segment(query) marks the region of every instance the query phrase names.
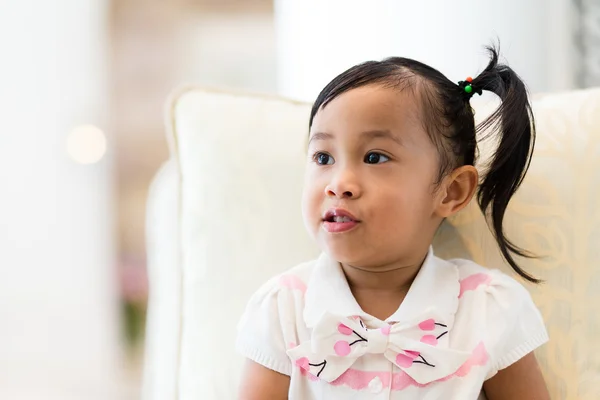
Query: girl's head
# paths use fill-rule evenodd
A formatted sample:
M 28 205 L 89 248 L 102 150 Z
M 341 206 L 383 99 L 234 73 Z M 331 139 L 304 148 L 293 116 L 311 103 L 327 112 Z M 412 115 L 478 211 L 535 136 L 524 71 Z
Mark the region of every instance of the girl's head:
M 468 92 L 433 68 L 411 59 L 394 57 L 378 62 L 373 61 L 354 66 L 337 77 L 324 88 L 313 105 L 310 118 L 309 157 L 303 201 L 303 214 L 309 231 L 323 249 L 340 262 L 367 268 L 376 268 L 399 262 L 409 262 L 424 254 L 441 222 L 465 207 L 477 191 L 478 203 L 486 216 L 506 260 L 524 278 L 535 281 L 515 263 L 513 254 L 526 255 L 505 237 L 502 224 L 508 202 L 519 186 L 528 168 L 535 138 L 535 129 L 524 83 L 508 66 L 498 64 L 498 52 L 490 47 L 491 60 L 483 72 L 471 82 L 473 91 Z M 500 135 L 498 147 L 480 185 L 477 171 L 474 166 L 477 156 L 476 130 L 492 128 Z M 490 91 L 501 97 L 501 106 L 477 128 L 469 101 L 472 94 L 482 90 Z

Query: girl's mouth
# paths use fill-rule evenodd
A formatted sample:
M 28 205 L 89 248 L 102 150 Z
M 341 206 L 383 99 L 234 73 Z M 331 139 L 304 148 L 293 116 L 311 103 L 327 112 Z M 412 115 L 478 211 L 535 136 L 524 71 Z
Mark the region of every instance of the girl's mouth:
M 339 233 L 346 232 L 356 227 L 360 222 L 357 218 L 352 215 L 349 211 L 337 208 L 327 210 L 323 218 L 323 226 L 326 231 L 332 233 Z

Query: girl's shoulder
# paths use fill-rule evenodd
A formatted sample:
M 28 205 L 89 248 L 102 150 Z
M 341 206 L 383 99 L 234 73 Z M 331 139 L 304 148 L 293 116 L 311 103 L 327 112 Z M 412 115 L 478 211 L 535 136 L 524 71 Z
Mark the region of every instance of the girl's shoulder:
M 302 321 L 302 314 L 297 312 L 303 309 L 305 300 L 304 299 L 312 272 L 316 264 L 316 260 L 302 263 L 279 274 L 271 278 L 263 284 L 250 296 L 240 323 L 242 326 L 246 323 L 251 324 L 255 321 L 263 320 L 266 325 L 284 325 L 294 322 L 294 325 L 300 325 Z M 279 318 L 282 314 L 286 316 L 283 320 Z
M 485 294 L 490 294 L 499 292 L 509 297 L 515 297 L 516 300 L 525 300 L 530 299 L 529 291 L 518 281 L 514 278 L 498 269 L 490 268 L 482 266 L 471 260 L 463 259 L 452 259 L 447 261 L 457 267 L 460 286 L 459 298 L 465 297 L 470 291 L 475 296 Z
M 514 278 L 497 269 L 486 268 L 470 260 L 457 259 L 448 261 L 457 266 L 459 277 L 459 300 L 455 323 L 455 328 L 461 341 L 468 338 L 471 343 L 480 343 L 486 351 L 490 362 L 490 367 L 486 377 L 487 380 L 498 371 L 507 367 L 546 342 L 548 337 L 542 316 L 526 287 Z
M 285 375 L 291 375 L 291 364 L 286 353 L 287 349 L 299 342 L 300 336 L 306 334 L 301 312 L 304 302 L 304 297 L 307 287 L 307 283 L 315 264 L 315 260 L 301 264 L 271 278 L 258 289 L 251 297 L 238 323 L 238 333 L 236 344 L 237 351 L 247 358 L 268 368 Z
M 250 301 L 259 301 L 267 297 L 293 295 L 295 293 L 304 294 L 306 291 L 309 279 L 317 261 L 318 260 L 313 260 L 301 263 L 281 273 L 274 276 L 264 283 L 253 295 Z

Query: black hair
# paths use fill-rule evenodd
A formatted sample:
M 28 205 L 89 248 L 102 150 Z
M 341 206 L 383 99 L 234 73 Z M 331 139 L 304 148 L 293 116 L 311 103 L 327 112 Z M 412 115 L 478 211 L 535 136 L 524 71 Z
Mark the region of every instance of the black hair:
M 476 134 L 482 131 L 500 134 L 499 142 L 477 191 L 478 203 L 505 259 L 515 272 L 528 281 L 536 283 L 541 282 L 521 268 L 514 259 L 514 255 L 531 258 L 532 254 L 519 247 L 507 238 L 503 228 L 503 220 L 509 202 L 521 184 L 529 167 L 535 142 L 535 124 L 525 84 L 511 68 L 499 62 L 499 51 L 494 47 L 486 47 L 491 57 L 487 67 L 476 77 L 469 82 L 454 83 L 437 70 L 420 62 L 407 58 L 393 57 L 378 61 L 369 61 L 352 67 L 335 78 L 321 91 L 312 107 L 309 123 L 310 128 L 317 112 L 338 96 L 352 89 L 368 85 L 377 85 L 411 92 L 420 103 L 421 120 L 425 130 L 438 149 L 440 169 L 437 184 L 453 169 L 463 165 L 474 165 L 478 155 Z M 500 106 L 485 120 L 476 127 L 469 99 L 475 93 L 481 94 L 482 90 L 495 93 L 501 100 Z M 472 92 L 464 91 L 467 84 L 471 85 Z

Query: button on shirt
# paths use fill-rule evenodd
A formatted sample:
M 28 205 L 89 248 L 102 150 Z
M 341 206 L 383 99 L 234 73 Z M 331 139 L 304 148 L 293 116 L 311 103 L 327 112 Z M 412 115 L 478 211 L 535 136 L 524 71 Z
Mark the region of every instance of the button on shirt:
M 300 265 L 269 281 L 253 295 L 238 326 L 237 349 L 246 357 L 272 370 L 290 376 L 289 399 L 388 399 L 415 398 L 438 399 L 485 399 L 482 389 L 483 382 L 546 342 L 548 337 L 540 314 L 524 287 L 500 271 L 487 269 L 467 260 L 443 260 L 435 256 L 431 249 L 399 309 L 384 322 L 364 312 L 353 297 L 340 264 L 323 253 L 317 260 Z

